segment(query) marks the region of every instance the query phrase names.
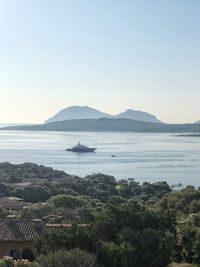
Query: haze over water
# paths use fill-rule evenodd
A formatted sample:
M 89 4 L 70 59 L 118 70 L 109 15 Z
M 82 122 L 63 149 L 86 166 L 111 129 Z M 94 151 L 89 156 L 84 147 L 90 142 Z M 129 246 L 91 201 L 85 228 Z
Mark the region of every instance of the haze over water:
M 0 131 L 0 162 L 8 161 L 14 163 L 32 162 L 52 167 L 56 169 L 63 170 L 70 174 L 83 176 L 94 173 L 101 172 L 107 174 L 114 175 L 117 179 L 122 178 L 126 179 L 131 177 L 140 182 L 148 181 L 153 182 L 166 180 L 171 185 L 180 183 L 199 186 L 200 170 L 200 138 L 196 137 L 176 137 L 171 134 L 165 133 L 139 133 L 77 132 L 34 132 L 12 131 Z M 96 153 L 78 154 L 70 152 L 64 150 L 74 145 L 79 141 L 85 145 L 98 147 Z M 116 155 L 116 157 L 111 157 L 111 155 Z

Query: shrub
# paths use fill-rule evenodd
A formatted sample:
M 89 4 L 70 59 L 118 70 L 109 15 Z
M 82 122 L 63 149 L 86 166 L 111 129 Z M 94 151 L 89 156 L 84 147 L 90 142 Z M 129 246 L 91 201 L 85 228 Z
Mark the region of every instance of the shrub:
M 7 256 L 4 256 L 2 260 L 0 260 L 0 267 L 40 267 L 38 263 L 34 262 L 32 263 L 25 259 L 19 260 L 15 260 L 11 257 Z
M 63 250 L 54 251 L 47 255 L 43 255 L 37 258 L 40 265 L 43 267 L 53 267 L 57 266 L 62 267 L 96 267 L 96 256 L 85 251 L 78 249 L 74 249 L 69 251 Z

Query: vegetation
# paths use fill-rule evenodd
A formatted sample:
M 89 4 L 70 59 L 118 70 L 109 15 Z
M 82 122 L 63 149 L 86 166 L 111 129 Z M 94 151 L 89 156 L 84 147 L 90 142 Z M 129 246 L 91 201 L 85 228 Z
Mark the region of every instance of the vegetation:
M 180 262 L 180 264 L 174 263 L 169 266 L 170 267 L 197 267 L 197 265 L 194 265 L 185 263 L 181 264 Z
M 50 262 L 61 258 L 65 259 L 65 265 L 60 261 L 58 266 L 68 266 L 67 260 L 73 259 L 74 255 L 79 255 L 78 260 L 83 256 L 82 264 L 90 259 L 92 266 L 100 265 L 106 267 L 167 267 L 172 261 L 176 262 L 196 265 L 200 265 L 200 189 L 189 186 L 180 190 L 173 190 L 166 182 L 148 183 L 140 184 L 133 179 L 116 181 L 114 177 L 101 174 L 94 174 L 82 178 L 34 164 L 28 163 L 14 165 L 3 162 L 0 166 L 0 192 L 2 196 L 15 196 L 32 203 L 30 207 L 22 210 L 16 214 L 20 218 L 41 218 L 45 216 L 47 221 L 52 219 L 48 215 L 59 215 L 63 223 L 71 223 L 72 227 L 54 232 L 47 233 L 38 240 L 35 245 L 39 256 L 38 261 L 41 267 L 50 266 Z M 7 213 L 3 209 L 0 213 L 1 218 L 5 218 Z M 85 266 L 77 262 L 77 266 Z M 183 265 L 176 266 L 183 267 Z
M 4 258 L 0 260 L 0 267 L 40 267 L 38 263 L 34 262 L 32 263 L 25 259 L 19 260 L 14 260 L 12 257 L 6 256 L 4 257 L 2 257 Z
M 53 170 L 52 168 L 39 165 L 31 163 L 17 164 L 18 165 L 11 164 L 8 162 L 3 162 L 5 163 L 0 163 L 0 181 L 3 182 L 14 183 L 18 183 L 24 181 L 36 179 L 45 179 L 50 180 L 60 178 L 67 176 L 68 175 L 61 171 Z
M 41 267 L 53 267 L 57 266 L 62 267 L 97 267 L 96 258 L 96 256 L 87 252 L 83 250 L 77 249 L 73 249 L 68 251 L 64 250 L 60 250 L 51 252 L 47 255 L 43 255 L 39 257 L 38 256 L 38 261 Z

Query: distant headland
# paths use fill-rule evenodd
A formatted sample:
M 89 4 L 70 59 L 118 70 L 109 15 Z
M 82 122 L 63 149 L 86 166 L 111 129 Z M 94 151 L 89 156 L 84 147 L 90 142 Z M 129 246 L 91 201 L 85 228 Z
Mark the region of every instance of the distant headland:
M 36 131 L 108 131 L 131 132 L 158 132 L 185 133 L 196 133 L 200 134 L 200 121 L 195 123 L 177 124 L 169 124 L 161 122 L 155 115 L 146 112 L 129 109 L 116 115 L 111 115 L 107 113 L 102 112 L 96 109 L 86 106 L 71 106 L 60 111 L 44 122 L 44 124 L 24 125 L 10 125 L 6 127 L 1 126 L 0 130 L 13 130 Z
M 119 118 L 130 119 L 140 121 L 156 123 L 161 123 L 161 121 L 155 116 L 149 113 L 141 111 L 131 110 L 133 109 L 128 109 L 125 111 L 115 115 L 113 115 L 103 112 L 100 111 L 91 107 L 85 106 L 72 106 L 64 109 L 60 111 L 45 121 L 45 123 L 49 123 L 53 122 L 69 120 L 86 119 L 90 119 L 111 118 Z
M 0 130 L 12 130 L 35 131 L 94 131 L 121 132 L 158 132 L 181 133 L 200 133 L 200 124 L 176 124 L 154 123 L 133 120 L 129 119 L 119 118 L 115 119 L 111 118 L 102 118 L 100 119 L 81 119 L 60 121 L 49 123 L 36 125 L 18 126 L 13 126 L 1 128 Z

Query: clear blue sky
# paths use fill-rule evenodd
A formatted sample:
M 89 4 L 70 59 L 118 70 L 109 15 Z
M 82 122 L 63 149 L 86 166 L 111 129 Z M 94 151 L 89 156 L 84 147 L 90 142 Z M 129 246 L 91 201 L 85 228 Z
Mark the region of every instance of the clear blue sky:
M 194 0 L 34 0 L 0 0 L 0 123 L 7 122 L 41 122 L 62 108 L 72 105 L 88 105 L 113 114 L 129 108 L 151 112 L 165 122 L 192 122 L 200 119 L 200 0 Z

